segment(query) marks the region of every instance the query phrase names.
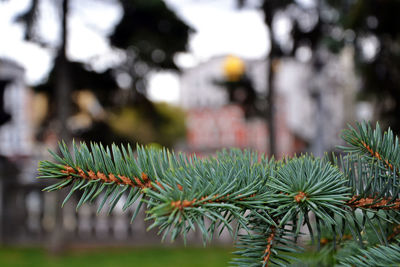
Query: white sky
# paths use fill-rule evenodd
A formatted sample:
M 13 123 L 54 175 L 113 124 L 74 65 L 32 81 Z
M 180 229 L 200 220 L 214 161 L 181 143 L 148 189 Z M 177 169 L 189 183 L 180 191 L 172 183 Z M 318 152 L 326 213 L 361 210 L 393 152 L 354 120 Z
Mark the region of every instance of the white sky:
M 213 56 L 229 53 L 248 58 L 258 58 L 266 54 L 269 44 L 267 41 L 267 31 L 263 22 L 262 13 L 254 9 L 247 9 L 239 10 L 235 8 L 235 4 L 236 0 L 220 0 L 216 1 L 204 0 L 200 1 L 192 0 L 167 0 L 167 3 L 176 10 L 183 20 L 197 30 L 197 33 L 193 35 L 190 41 L 189 50 L 197 60 L 206 60 Z
M 259 58 L 265 56 L 269 48 L 267 33 L 261 13 L 255 9 L 236 10 L 235 5 L 236 0 L 166 0 L 167 4 L 174 9 L 183 20 L 197 31 L 191 36 L 188 48 L 188 52 L 177 56 L 177 63 L 183 67 L 191 67 L 216 55 L 232 54 L 246 58 Z M 71 6 L 70 31 L 68 51 L 68 56 L 74 60 L 92 62 L 98 70 L 118 60 L 118 56 L 110 49 L 106 40 L 103 36 L 110 32 L 121 15 L 121 9 L 108 1 L 88 0 L 83 1 L 72 0 Z M 13 16 L 28 7 L 30 0 L 21 0 L 17 1 L 0 1 L 0 36 L 4 37 L 0 42 L 0 57 L 12 58 L 26 68 L 26 76 L 28 84 L 35 84 L 45 78 L 51 66 L 52 56 L 52 51 L 23 41 L 23 31 L 21 26 L 13 23 Z M 179 95 L 179 82 L 176 74 L 168 72 L 156 73 L 151 77 L 149 95 L 154 100 L 160 101 L 177 102 Z M 43 0 L 41 25 L 40 32 L 45 41 L 56 42 L 59 31 L 56 21 L 58 15 L 55 8 L 49 3 L 55 0 Z

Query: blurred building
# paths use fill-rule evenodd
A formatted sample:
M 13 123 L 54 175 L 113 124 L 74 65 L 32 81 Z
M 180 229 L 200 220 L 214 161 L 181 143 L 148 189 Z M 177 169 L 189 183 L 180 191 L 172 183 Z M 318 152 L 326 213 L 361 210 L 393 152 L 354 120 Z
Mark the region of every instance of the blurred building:
M 218 149 L 229 147 L 251 148 L 266 152 L 267 146 L 267 129 L 264 121 L 256 118 L 246 121 L 243 110 L 238 105 L 228 105 L 229 99 L 228 92 L 215 82 L 225 77 L 224 68 L 225 56 L 221 56 L 213 58 L 206 62 L 202 63 L 195 67 L 185 70 L 181 77 L 181 105 L 187 112 L 187 149 L 189 152 L 204 153 L 211 153 Z M 248 60 L 243 62 L 245 65 L 249 74 L 253 76 L 255 90 L 260 93 L 265 92 L 265 81 L 261 78 L 266 66 L 263 61 L 252 61 Z M 257 73 L 261 75 L 253 75 Z
M 278 157 L 308 151 L 319 155 L 324 151 L 334 149 L 340 142 L 339 134 L 348 121 L 355 119 L 355 98 L 357 83 L 351 62 L 351 51 L 346 50 L 339 56 L 326 54 L 326 66 L 316 75 L 310 62 L 302 62 L 289 58 L 280 61 L 276 67 L 275 86 L 276 90 L 275 99 L 276 144 Z M 227 91 L 213 81 L 224 76 L 223 67 L 226 56 L 213 58 L 194 67 L 184 71 L 181 77 L 181 105 L 187 110 L 187 149 L 192 152 L 209 152 L 226 147 L 252 148 L 263 152 L 268 151 L 268 132 L 265 120 L 261 118 L 245 119 L 244 113 L 239 106 L 230 105 Z M 259 97 L 264 98 L 267 92 L 266 77 L 266 60 L 243 60 L 246 68 L 246 75 L 250 78 Z
M 321 53 L 320 58 L 323 62 L 323 67 L 314 67 L 311 60 L 302 62 L 290 58 L 282 60 L 276 76 L 276 90 L 282 95 L 285 100 L 286 121 L 288 128 L 302 139 L 309 143 L 309 151 L 321 157 L 325 151 L 333 150 L 342 142 L 340 134 L 347 124 L 365 118 L 360 118 L 357 114 L 358 105 L 356 101 L 356 95 L 360 87 L 359 80 L 354 72 L 353 59 L 353 50 L 346 48 L 338 55 L 333 54 L 326 51 Z
M 25 83 L 25 70 L 15 62 L 4 59 L 0 59 L 0 80 L 2 83 L 4 91 L 3 100 L 4 111 L 11 116 L 9 120 L 0 127 L 0 155 L 9 157 L 14 156 L 25 156 L 30 155 L 33 144 L 33 134 L 30 117 L 31 109 L 30 110 L 31 98 L 31 94 Z
M 229 104 L 229 97 L 227 91 L 214 82 L 224 77 L 224 67 L 226 56 L 220 57 L 216 57 L 193 68 L 186 70 L 181 77 L 181 104 L 187 111 L 187 125 L 188 129 L 187 136 L 187 142 L 188 150 L 192 152 L 211 152 L 221 148 L 230 147 L 249 148 L 264 152 L 268 151 L 269 142 L 267 125 L 264 119 L 259 117 L 254 117 L 246 119 L 243 109 L 236 105 Z M 275 98 L 277 119 L 277 154 L 279 156 L 296 153 L 304 149 L 305 143 L 300 139 L 287 127 L 286 118 L 286 112 L 283 104 L 285 100 L 279 91 Z M 264 60 L 243 60 L 245 67 L 246 74 L 252 82 L 256 94 L 261 98 L 265 98 L 266 92 L 266 76 L 267 62 Z
M 228 93 L 213 81 L 224 77 L 224 63 L 227 57 L 228 56 L 218 56 L 220 57 L 215 57 L 192 68 L 186 69 L 181 76 L 180 85 L 181 89 L 180 100 L 180 104 L 187 110 L 198 108 L 219 108 L 227 104 L 228 98 Z M 265 77 L 266 67 L 266 61 L 262 60 L 243 60 L 248 75 L 253 81 L 255 89 L 259 94 L 266 94 L 266 81 Z
M 224 147 L 257 148 L 263 151 L 267 146 L 267 129 L 264 121 L 257 119 L 246 121 L 243 110 L 239 106 L 233 105 L 229 105 L 217 108 L 197 108 L 188 110 L 187 121 L 187 141 L 190 148 L 196 152 L 209 152 Z

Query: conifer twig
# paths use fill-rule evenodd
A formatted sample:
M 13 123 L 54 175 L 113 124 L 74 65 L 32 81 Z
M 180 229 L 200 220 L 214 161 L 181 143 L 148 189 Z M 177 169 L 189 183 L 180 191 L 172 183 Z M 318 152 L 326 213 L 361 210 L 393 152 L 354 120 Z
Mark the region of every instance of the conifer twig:
M 173 240 L 182 235 L 185 241 L 189 231 L 200 231 L 204 243 L 212 239 L 217 229 L 219 235 L 225 228 L 235 239 L 238 250 L 235 254 L 239 256 L 231 262 L 237 266 L 287 266 L 294 260 L 292 255 L 302 250 L 296 242 L 304 225 L 308 228 L 312 242 L 317 241 L 317 245 L 333 240 L 335 247 L 337 233 L 340 237 L 338 243 L 352 237 L 361 247 L 379 245 L 379 247 L 360 250 L 358 254 L 340 261 L 345 265 L 369 266 L 370 262 L 380 262 L 382 253 L 394 253 L 386 261 L 390 263 L 400 263 L 399 241 L 394 239 L 399 233 L 400 219 L 400 149 L 399 142 L 390 129 L 382 135 L 378 123 L 375 130 L 367 123 L 357 124 L 357 130 L 351 127 L 341 135 L 349 146 L 341 148 L 348 154 L 339 158 L 316 158 L 308 154 L 283 160 L 267 159 L 253 152 L 236 150 L 225 150 L 212 157 L 199 159 L 195 155 L 190 157 L 163 149 L 155 149 L 138 146 L 135 151 L 130 147 L 119 146 L 104 147 L 100 144 L 73 144 L 73 154 L 64 143 L 60 143 L 60 155 L 50 151 L 56 162 L 42 161 L 39 165 L 39 178 L 53 179 L 55 183 L 45 188 L 45 192 L 65 188 L 70 190 L 63 205 L 78 191 L 83 192 L 76 204 L 76 209 L 97 198 L 102 198 L 98 207 L 98 212 L 106 205 L 110 213 L 125 194 L 123 211 L 134 205 L 138 200 L 139 204 L 131 220 L 136 217 L 141 206 L 146 203 L 146 220 L 153 221 L 149 228 L 158 228 L 163 240 L 168 236 Z M 236 230 L 231 225 L 235 220 L 237 224 Z M 334 238 L 322 237 L 327 233 Z M 379 240 L 373 244 L 370 240 Z M 363 261 L 365 257 L 371 261 Z

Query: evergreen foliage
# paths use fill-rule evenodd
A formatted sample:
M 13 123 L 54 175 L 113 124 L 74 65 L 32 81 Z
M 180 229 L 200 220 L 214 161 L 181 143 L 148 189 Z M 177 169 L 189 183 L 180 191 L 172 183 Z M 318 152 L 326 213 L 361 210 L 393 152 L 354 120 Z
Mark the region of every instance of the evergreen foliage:
M 352 256 L 349 258 L 343 260 L 343 265 L 346 266 L 350 266 L 350 267 L 355 265 L 359 267 L 378 266 L 399 266 L 400 252 L 400 247 L 397 245 L 393 245 L 385 246 L 381 245 L 376 247 L 372 247 L 366 250 L 360 250 L 358 255 Z
M 205 244 L 226 228 L 235 239 L 238 250 L 231 264 L 238 266 L 287 266 L 296 259 L 295 253 L 302 251 L 298 237 L 308 234 L 312 243 L 319 249 L 330 241 L 334 250 L 345 248 L 352 238 L 360 247 L 349 257 L 337 257 L 337 264 L 347 266 L 389 266 L 400 263 L 400 247 L 396 238 L 400 231 L 400 210 L 399 185 L 400 151 L 397 138 L 390 129 L 382 134 L 378 123 L 375 130 L 367 123 L 359 123 L 356 128 L 349 127 L 342 135 L 347 144 L 343 149 L 346 154 L 338 158 L 326 156 L 322 159 L 307 155 L 279 160 L 269 159 L 254 152 L 233 149 L 225 150 L 205 159 L 149 147 L 137 146 L 136 152 L 129 146 L 104 147 L 100 144 L 73 144 L 73 153 L 70 153 L 66 144 L 60 144 L 61 156 L 51 152 L 56 162 L 40 161 L 40 178 L 54 178 L 57 182 L 43 190 L 52 191 L 69 186 L 70 190 L 63 204 L 76 192 L 82 192 L 77 209 L 84 203 L 100 198 L 99 211 L 106 205 L 110 213 L 125 194 L 123 210 L 138 202 L 132 221 L 142 206 L 146 207 L 147 220 L 154 222 L 149 228 L 158 228 L 163 240 L 167 237 L 174 241 L 179 235 L 185 239 L 189 231 L 201 231 Z

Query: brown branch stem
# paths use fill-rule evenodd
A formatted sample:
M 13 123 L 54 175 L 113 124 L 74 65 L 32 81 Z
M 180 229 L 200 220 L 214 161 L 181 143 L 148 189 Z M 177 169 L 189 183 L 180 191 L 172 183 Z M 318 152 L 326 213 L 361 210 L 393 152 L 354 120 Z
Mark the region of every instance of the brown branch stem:
M 72 166 L 65 165 L 63 170 L 60 171 L 68 176 L 66 177 L 70 179 L 74 177 L 72 174 L 77 175 L 82 179 L 91 180 L 100 180 L 106 183 L 113 182 L 117 184 L 124 185 L 128 185 L 132 187 L 138 187 L 142 189 L 147 188 L 155 189 L 150 178 L 144 173 L 141 174 L 141 180 L 137 177 L 133 177 L 133 179 L 123 175 L 115 175 L 111 173 L 107 175 L 99 171 L 96 174 L 93 170 L 85 171 L 78 167 L 74 169 Z M 194 206 L 204 203 L 217 203 L 225 201 L 232 195 L 228 194 L 224 196 L 220 196 L 217 194 L 208 200 L 209 196 L 204 196 L 199 199 L 194 198 L 193 200 L 179 200 L 171 202 L 171 207 L 181 209 Z M 238 194 L 239 200 L 243 200 L 250 197 L 254 197 L 256 195 L 252 193 L 252 195 L 244 197 Z M 158 181 L 154 181 L 158 186 L 164 189 L 163 185 Z M 177 183 L 178 190 L 183 191 L 183 186 Z
M 264 253 L 265 256 L 263 258 L 263 266 L 268 266 L 268 264 L 272 251 L 272 244 L 275 237 L 276 229 L 276 228 L 272 226 L 270 229 L 271 229 L 271 232 L 267 240 L 267 245 L 265 250 Z
M 394 200 L 390 198 L 384 198 L 378 199 L 371 197 L 357 199 L 360 197 L 355 195 L 350 200 L 346 202 L 347 205 L 353 208 L 364 208 L 375 209 L 392 210 L 396 210 L 400 209 L 400 199 L 396 199 Z
M 372 156 L 384 162 L 386 166 L 387 167 L 391 169 L 392 171 L 394 170 L 393 165 L 388 161 L 390 160 L 386 159 L 384 160 L 381 154 L 380 154 L 376 151 L 375 151 L 367 144 L 363 141 L 361 141 L 362 146 L 368 151 L 371 155 Z
M 90 170 L 85 173 L 85 171 L 78 167 L 76 171 L 73 167 L 65 165 L 61 172 L 68 175 L 67 177 L 71 179 L 73 178 L 72 174 L 78 175 L 81 179 L 92 180 L 100 180 L 106 183 L 112 182 L 123 185 L 128 185 L 132 187 L 138 187 L 142 189 L 147 188 L 154 188 L 147 174 L 143 173 L 141 175 L 141 180 L 137 177 L 130 178 L 126 176 L 120 175 L 115 175 L 111 173 L 107 175 L 99 171 L 96 173 L 92 170 Z M 162 186 L 157 180 L 155 183 L 162 187 Z

